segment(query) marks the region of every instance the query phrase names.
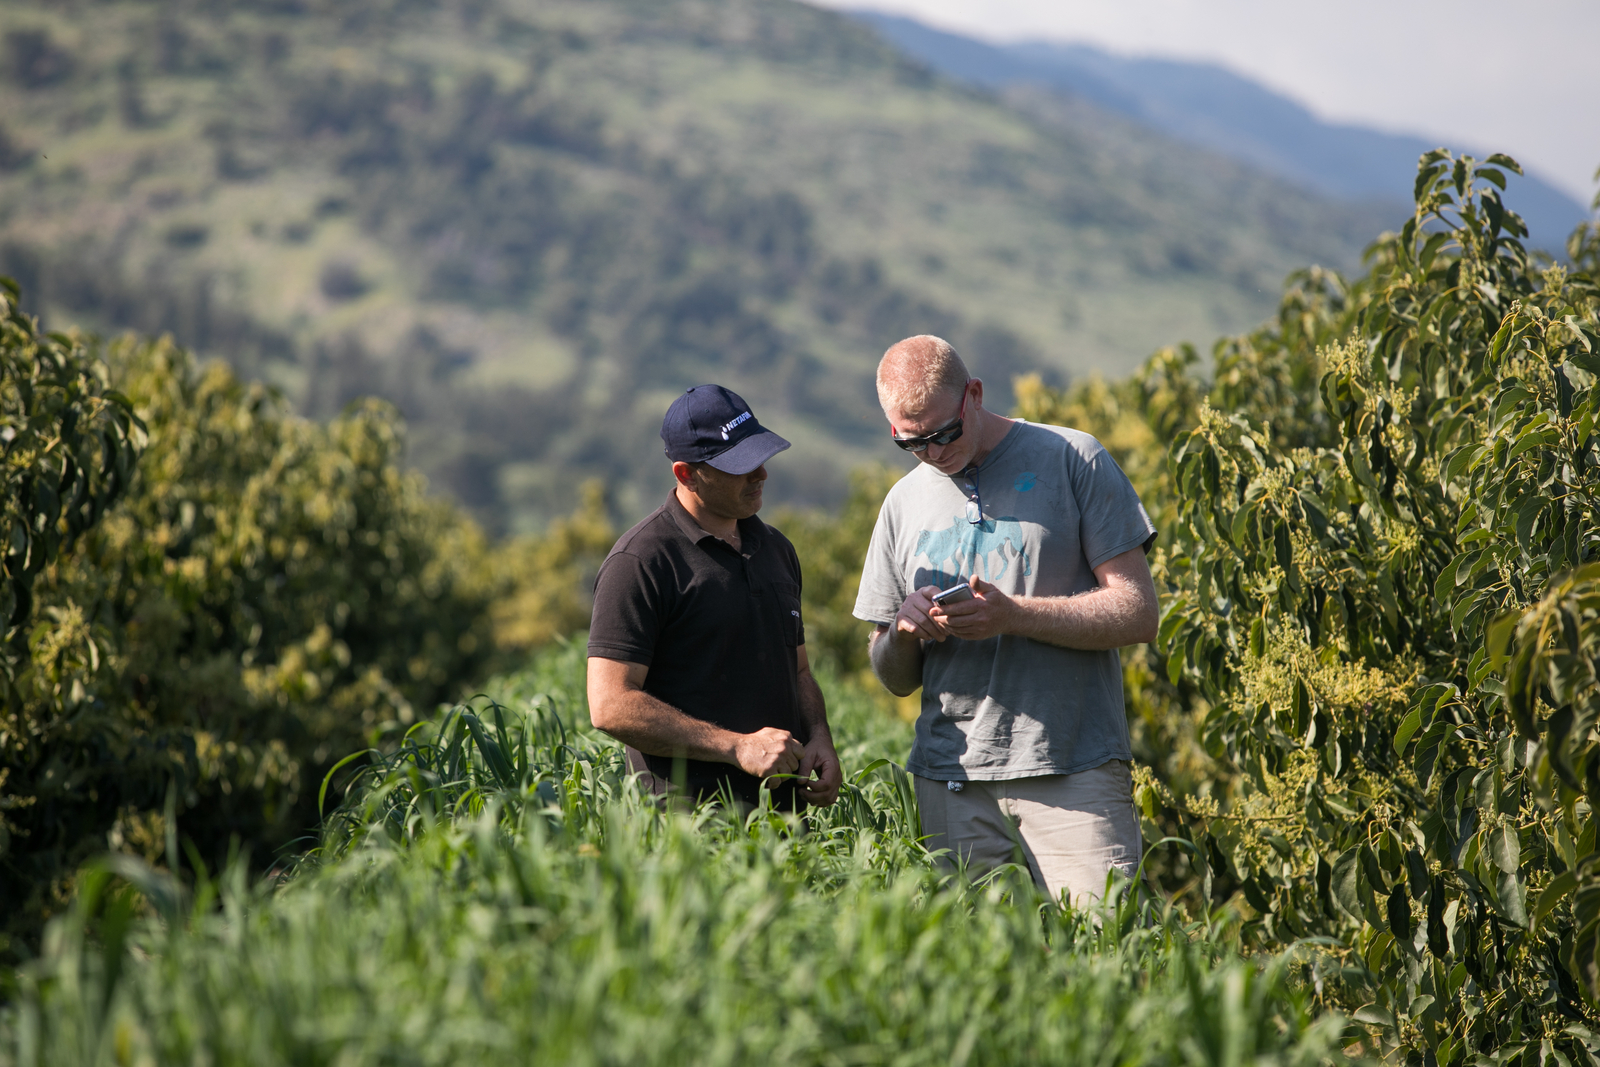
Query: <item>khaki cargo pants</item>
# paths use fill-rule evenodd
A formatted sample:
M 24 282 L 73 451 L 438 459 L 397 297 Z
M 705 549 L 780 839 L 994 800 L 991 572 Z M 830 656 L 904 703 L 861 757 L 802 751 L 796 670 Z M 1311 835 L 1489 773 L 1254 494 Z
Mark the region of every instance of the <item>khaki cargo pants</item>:
M 1132 800 L 1130 764 L 1114 760 L 1095 768 L 1070 775 L 1052 775 L 1000 781 L 964 781 L 956 792 L 944 781 L 914 777 L 925 843 L 930 850 L 949 849 L 976 876 L 1007 862 L 1025 863 L 1035 882 L 1058 901 L 1065 891 L 1074 905 L 1082 907 L 1104 895 L 1108 870 L 1115 868 L 1133 879 L 1141 859 L 1142 841 L 1139 820 Z

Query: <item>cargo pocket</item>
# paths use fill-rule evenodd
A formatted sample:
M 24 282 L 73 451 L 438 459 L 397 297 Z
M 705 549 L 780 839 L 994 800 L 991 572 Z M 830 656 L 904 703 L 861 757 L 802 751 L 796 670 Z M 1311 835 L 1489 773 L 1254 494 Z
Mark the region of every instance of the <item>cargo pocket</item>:
M 786 645 L 794 647 L 804 644 L 804 634 L 801 604 L 798 586 L 788 583 L 774 583 L 776 609 L 780 613 L 779 626 Z

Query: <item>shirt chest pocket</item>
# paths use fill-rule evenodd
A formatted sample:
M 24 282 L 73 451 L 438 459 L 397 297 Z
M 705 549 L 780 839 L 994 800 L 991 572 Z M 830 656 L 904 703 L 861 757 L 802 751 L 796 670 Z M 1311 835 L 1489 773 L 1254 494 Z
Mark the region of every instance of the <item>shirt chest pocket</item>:
M 778 631 L 782 634 L 785 644 L 790 647 L 795 647 L 804 643 L 803 621 L 799 587 L 791 583 L 775 582 L 772 587 L 774 595 L 772 599 L 777 618 Z

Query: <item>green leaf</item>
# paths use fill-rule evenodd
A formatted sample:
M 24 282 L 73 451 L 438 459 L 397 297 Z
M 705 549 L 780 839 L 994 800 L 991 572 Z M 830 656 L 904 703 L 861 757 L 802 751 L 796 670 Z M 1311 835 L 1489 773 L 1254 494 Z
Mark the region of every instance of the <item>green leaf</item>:
M 1394 736 L 1393 745 L 1394 751 L 1401 755 L 1412 737 L 1422 725 L 1422 707 L 1418 705 L 1411 708 L 1402 721 Z
M 1172 638 L 1183 624 L 1188 620 L 1188 615 L 1185 609 L 1186 605 L 1181 598 L 1173 598 L 1168 604 L 1161 619 L 1158 631 L 1158 643 L 1161 648 L 1168 648 Z
M 1363 875 L 1374 893 L 1388 894 L 1389 890 L 1388 881 L 1373 849 L 1369 844 L 1363 843 L 1358 849 Z
M 1414 184 L 1414 199 L 1420 201 L 1430 189 L 1435 178 L 1445 167 L 1438 165 L 1431 166 L 1419 166 L 1419 172 Z
M 1491 669 L 1496 672 L 1500 672 L 1506 660 L 1511 639 L 1522 616 L 1521 612 L 1513 611 L 1501 615 L 1488 626 L 1486 645 L 1491 657 Z
M 1436 600 L 1446 603 L 1453 599 L 1457 575 L 1462 564 L 1470 559 L 1469 555 L 1458 554 L 1445 566 L 1434 583 L 1433 594 Z
M 1230 529 L 1230 536 L 1233 544 L 1241 548 L 1246 548 L 1249 523 L 1250 518 L 1256 509 L 1255 505 L 1247 503 L 1241 505 L 1235 512 Z
M 1412 940 L 1415 931 L 1410 906 L 1409 897 L 1403 885 L 1397 884 L 1389 895 L 1386 904 L 1386 915 L 1390 929 L 1397 941 L 1403 944 L 1408 943 Z
M 1503 872 L 1515 874 L 1520 866 L 1520 844 L 1518 830 L 1512 823 L 1508 822 L 1490 833 L 1489 846 L 1491 857 L 1495 863 Z
M 1463 599 L 1453 608 L 1451 615 L 1452 627 L 1457 630 L 1461 630 L 1467 617 L 1476 611 L 1488 597 L 1486 593 L 1481 592 Z
M 1525 900 L 1526 886 L 1516 874 L 1501 871 L 1496 881 L 1496 887 L 1500 900 L 1500 911 L 1510 921 L 1521 927 L 1525 928 L 1528 924 Z
M 1320 539 L 1326 536 L 1328 527 L 1328 521 L 1326 511 L 1320 502 L 1308 492 L 1300 491 L 1299 497 L 1308 522 L 1316 536 Z
M 1567 870 L 1556 876 L 1539 895 L 1534 911 L 1533 922 L 1536 927 L 1568 897 L 1574 893 L 1577 887 L 1577 875 L 1573 870 Z
M 1364 919 L 1359 891 L 1360 877 L 1360 866 L 1359 847 L 1343 852 L 1334 863 L 1330 883 L 1331 894 L 1336 905 L 1352 919 L 1362 923 Z
M 1345 454 L 1346 463 L 1358 482 L 1372 492 L 1374 500 L 1380 493 L 1380 489 L 1375 479 L 1363 449 L 1359 447 L 1351 447 L 1346 449 Z
M 1483 179 L 1493 184 L 1503 191 L 1506 187 L 1506 178 L 1500 170 L 1492 167 L 1480 166 L 1474 170 L 1474 177 Z
M 1393 1014 L 1373 1003 L 1362 1006 L 1354 1012 L 1353 1017 L 1356 1021 L 1374 1026 L 1392 1029 L 1397 1025 Z
M 1438 251 L 1453 236 L 1447 232 L 1438 232 L 1429 236 L 1418 256 L 1419 263 L 1424 270 L 1428 270 Z
M 1520 385 L 1511 385 L 1504 388 L 1494 401 L 1490 417 L 1492 423 L 1498 426 L 1515 406 L 1527 399 L 1532 395 L 1528 390 Z
M 1435 720 L 1416 742 L 1414 760 L 1414 765 L 1418 780 L 1426 789 L 1430 784 L 1441 747 L 1444 742 L 1456 728 L 1455 724 L 1447 721 Z
M 339 770 L 354 761 L 365 756 L 380 754 L 374 749 L 364 749 L 345 756 L 332 766 L 324 777 L 318 795 L 318 807 L 319 815 L 323 810 L 326 794 L 332 779 Z
M 1513 335 L 1516 322 L 1515 316 L 1507 315 L 1491 340 L 1490 349 L 1491 357 L 1497 360 L 1503 356 L 1506 348 Z
M 1444 475 L 1446 480 L 1453 480 L 1470 467 L 1481 451 L 1481 446 L 1469 444 L 1462 446 L 1451 453 L 1444 466 Z
M 1507 463 L 1517 459 L 1525 453 L 1542 446 L 1548 442 L 1544 434 L 1536 430 L 1525 430 L 1518 438 L 1515 444 L 1509 449 L 1505 458 Z
M 1548 501 L 1539 496 L 1533 496 L 1523 502 L 1517 511 L 1516 524 L 1516 535 L 1519 546 L 1526 552 L 1531 551 L 1530 545 L 1533 528 L 1539 517 L 1548 505 Z

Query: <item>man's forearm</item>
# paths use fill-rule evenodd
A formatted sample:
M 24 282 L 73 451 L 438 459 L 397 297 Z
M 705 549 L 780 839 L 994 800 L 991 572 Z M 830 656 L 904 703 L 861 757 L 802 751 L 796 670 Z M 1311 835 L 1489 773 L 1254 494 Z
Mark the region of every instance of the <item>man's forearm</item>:
M 807 741 L 816 739 L 819 733 L 828 734 L 831 739 L 831 731 L 827 721 L 825 700 L 818 683 L 810 671 L 806 670 L 798 674 L 799 704 L 800 717 Z
M 648 755 L 663 756 L 680 756 L 705 761 L 737 764 L 736 749 L 740 735 L 689 715 L 642 691 L 631 690 L 607 700 L 602 728 L 610 735 Z
M 921 640 L 915 635 L 892 629 L 874 630 L 870 640 L 869 654 L 874 673 L 888 690 L 898 696 L 908 696 L 922 684 L 923 652 Z
M 1100 587 L 1074 596 L 1060 597 L 1013 597 L 1016 620 L 1006 628 L 1008 632 L 1056 646 L 1084 650 L 1107 650 L 1154 640 L 1159 610 L 1153 588 L 1146 590 L 1131 586 Z

